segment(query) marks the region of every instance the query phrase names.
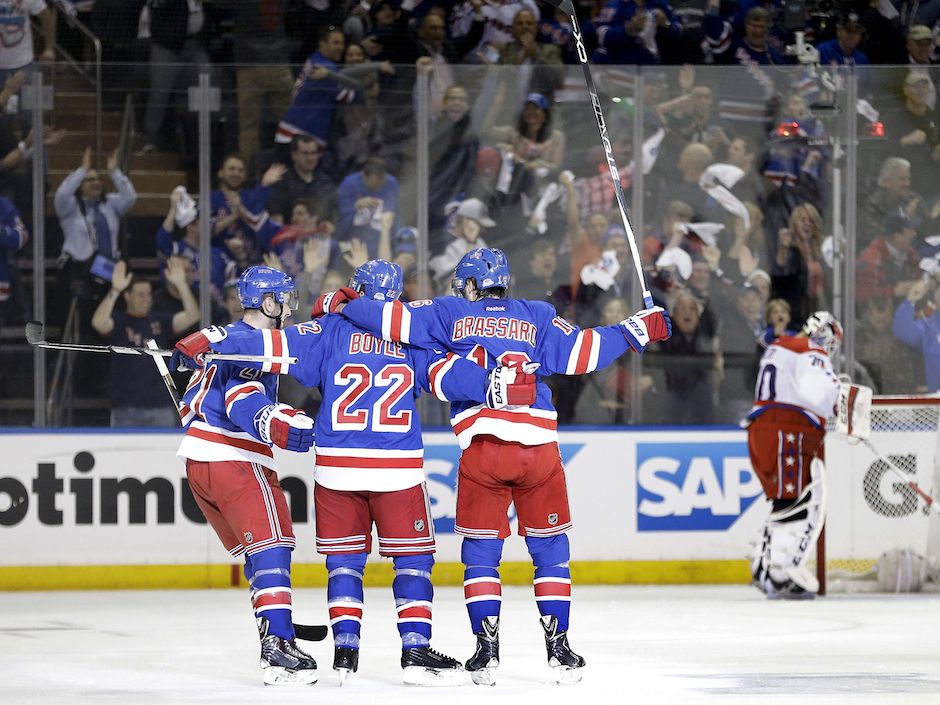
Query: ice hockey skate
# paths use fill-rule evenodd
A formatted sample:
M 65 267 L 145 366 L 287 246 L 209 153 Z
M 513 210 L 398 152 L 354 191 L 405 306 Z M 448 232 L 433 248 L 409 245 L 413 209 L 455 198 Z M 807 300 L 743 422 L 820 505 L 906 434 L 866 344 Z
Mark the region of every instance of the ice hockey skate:
M 586 663 L 583 657 L 573 652 L 568 643 L 566 631 L 558 632 L 557 627 L 557 618 L 553 616 L 542 616 L 541 622 L 545 635 L 548 663 L 554 673 L 555 679 L 558 684 L 571 684 L 579 682 L 583 675 L 582 670 Z
M 257 619 L 261 643 L 261 665 L 265 685 L 305 684 L 309 685 L 317 682 L 317 664 L 311 656 L 297 647 L 294 639 L 288 640 L 269 633 L 269 621 L 263 617 Z
M 339 681 L 339 685 L 342 686 L 351 673 L 355 673 L 358 669 L 359 649 L 341 646 L 336 646 L 334 649 L 333 669 L 338 672 Z
M 405 649 L 402 651 L 401 664 L 403 671 L 403 681 L 406 685 L 429 686 L 442 686 L 461 685 L 466 682 L 466 675 L 462 665 L 455 659 L 440 653 L 428 646 Z
M 466 663 L 466 669 L 475 684 L 495 686 L 495 670 L 499 664 L 499 642 L 498 637 L 499 617 L 489 616 L 482 621 L 483 631 L 476 634 L 476 648 L 474 654 Z

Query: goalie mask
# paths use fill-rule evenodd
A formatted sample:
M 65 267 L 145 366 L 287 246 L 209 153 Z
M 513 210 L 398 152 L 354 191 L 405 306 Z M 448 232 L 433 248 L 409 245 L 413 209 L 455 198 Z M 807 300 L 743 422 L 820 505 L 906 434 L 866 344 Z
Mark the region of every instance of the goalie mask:
M 465 287 L 468 280 L 473 280 L 477 291 L 482 293 L 491 290 L 499 291 L 500 297 L 504 296 L 510 281 L 510 271 L 508 261 L 503 251 L 497 248 L 480 248 L 471 251 L 464 255 L 456 266 L 452 286 L 454 293 L 459 296 L 463 296 Z
M 371 300 L 386 301 L 398 300 L 402 293 L 403 287 L 403 277 L 401 267 L 397 264 L 377 259 L 364 263 L 358 267 L 349 281 L 349 287 Z
M 832 314 L 826 311 L 816 311 L 808 317 L 802 329 L 803 334 L 809 338 L 813 345 L 823 350 L 831 357 L 836 353 L 843 339 L 843 330 L 841 325 Z
M 292 278 L 285 273 L 272 267 L 256 265 L 248 268 L 240 277 L 237 284 L 237 290 L 241 304 L 244 309 L 258 309 L 264 313 L 262 306 L 265 296 L 270 294 L 275 301 L 281 304 L 281 311 L 276 318 L 267 314 L 263 314 L 280 322 L 283 317 L 285 305 L 290 311 L 296 310 L 299 303 L 298 295 Z

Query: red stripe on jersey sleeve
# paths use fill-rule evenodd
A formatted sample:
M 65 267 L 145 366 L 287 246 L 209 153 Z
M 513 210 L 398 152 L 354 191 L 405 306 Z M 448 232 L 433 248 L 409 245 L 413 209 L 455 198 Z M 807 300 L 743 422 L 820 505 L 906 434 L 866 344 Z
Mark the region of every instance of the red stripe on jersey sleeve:
M 587 372 L 590 360 L 595 332 L 589 329 L 584 329 L 575 370 L 575 374 L 583 374 Z
M 272 356 L 279 357 L 283 354 L 284 345 L 283 332 L 279 330 L 271 330 L 272 350 Z M 281 363 L 272 363 L 271 368 L 271 372 L 275 374 L 281 374 Z
M 401 338 L 401 332 L 403 316 L 403 304 L 399 301 L 394 301 L 392 304 L 391 314 L 390 335 L 391 339 L 396 342 L 400 342 Z

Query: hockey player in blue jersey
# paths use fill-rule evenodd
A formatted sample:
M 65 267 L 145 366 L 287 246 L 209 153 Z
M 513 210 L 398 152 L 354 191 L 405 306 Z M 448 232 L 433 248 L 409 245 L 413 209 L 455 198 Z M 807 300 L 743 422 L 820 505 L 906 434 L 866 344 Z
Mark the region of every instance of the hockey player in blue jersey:
M 454 401 L 450 418 L 462 450 L 458 476 L 456 533 L 463 535 L 462 560 L 465 565 L 465 599 L 472 629 L 478 639 L 475 653 L 465 664 L 475 683 L 493 684 L 499 658 L 498 631 L 501 595 L 499 567 L 504 539 L 511 534 L 507 517 L 510 501 L 515 503 L 519 528 L 535 567 L 534 588 L 545 636 L 549 664 L 560 683 L 580 680 L 584 659 L 572 651 L 567 641 L 570 601 L 569 545 L 566 533 L 571 527 L 565 479 L 557 443 L 557 417 L 547 385 L 539 383 L 535 403 L 493 410 L 475 402 Z M 390 341 L 450 350 L 488 369 L 501 365 L 539 363 L 539 374 L 586 374 L 609 365 L 629 348 L 641 353 L 649 343 L 669 338 L 672 325 L 666 312 L 659 307 L 643 310 L 616 325 L 582 329 L 565 321 L 545 302 L 508 299 L 509 264 L 502 250 L 481 248 L 467 253 L 456 266 L 453 287 L 456 296 L 404 304 L 398 301 L 381 303 L 362 298 L 330 302 L 347 320 Z
M 324 397 L 317 416 L 315 491 L 317 551 L 327 556 L 329 610 L 335 645 L 334 666 L 342 681 L 358 668 L 363 597 L 362 581 L 375 524 L 380 555 L 393 558 L 395 571 L 393 587 L 402 647 L 401 663 L 407 685 L 448 685 L 465 679 L 461 663 L 430 648 L 433 588 L 430 580 L 435 542 L 423 468 L 423 444 L 416 403 L 423 388 L 443 400 L 460 400 L 495 408 L 511 403 L 529 403 L 535 399 L 535 377 L 506 367 L 488 371 L 459 357 L 383 341 L 333 314 L 286 329 L 234 333 L 212 343 L 212 350 L 252 354 L 263 353 L 297 357 L 298 363 L 279 368 L 308 386 L 318 387 Z M 351 280 L 349 295 L 380 301 L 397 301 L 403 285 L 400 266 L 376 259 L 359 267 Z M 321 297 L 320 308 L 334 296 Z
M 313 420 L 301 411 L 277 402 L 278 377 L 231 362 L 214 362 L 194 373 L 184 394 L 181 412 L 185 435 L 176 454 L 185 462 L 188 481 L 194 498 L 222 542 L 233 557 L 245 556 L 244 574 L 250 586 L 252 602 L 262 640 L 261 663 L 265 684 L 316 683 L 316 661 L 296 646 L 292 614 L 290 563 L 295 542 L 290 512 L 275 470 L 272 446 L 305 453 L 314 443 Z M 244 272 L 236 284 L 244 313 L 243 319 L 222 329 L 210 329 L 208 335 L 215 337 L 240 331 L 269 330 L 281 327 L 298 300 L 291 277 L 271 267 L 253 266 Z M 206 337 L 205 330 L 184 338 L 183 351 Z M 178 355 L 173 369 L 180 367 Z

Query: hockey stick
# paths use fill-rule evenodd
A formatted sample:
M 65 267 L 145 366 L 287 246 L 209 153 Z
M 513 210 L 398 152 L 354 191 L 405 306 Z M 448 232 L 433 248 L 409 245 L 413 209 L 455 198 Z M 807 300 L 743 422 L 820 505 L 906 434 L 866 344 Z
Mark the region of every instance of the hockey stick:
M 917 483 L 910 479 L 910 475 L 902 470 L 893 460 L 881 454 L 873 444 L 866 438 L 861 438 L 860 440 L 877 458 L 885 463 L 887 468 L 903 482 L 908 487 L 912 490 L 924 501 L 928 508 L 939 514 L 940 514 L 940 504 L 928 493 L 923 490 Z
M 174 381 L 164 360 L 162 355 L 153 354 L 151 356 L 166 387 L 171 399 L 181 418 L 183 417 L 183 405 Z M 147 339 L 146 344 L 147 348 L 153 350 L 159 350 L 158 345 L 154 339 Z
M 604 149 L 620 212 L 641 287 L 644 304 L 647 309 L 653 307 L 653 300 L 647 285 L 634 233 L 627 214 L 626 202 L 607 129 L 596 87 L 591 74 L 590 67 L 575 9 L 572 0 L 546 0 L 549 4 L 568 15 L 571 23 L 573 35 L 576 42 L 577 52 L 587 86 L 601 139 Z
M 43 339 L 43 324 L 38 321 L 32 321 L 26 324 L 25 331 L 26 340 L 30 345 L 43 348 L 95 353 L 109 353 L 171 357 L 173 350 L 153 349 L 142 347 L 80 344 L 74 343 L 52 343 Z M 204 357 L 206 361 L 256 362 L 278 364 L 297 364 L 297 357 L 283 357 L 224 353 L 207 353 Z

